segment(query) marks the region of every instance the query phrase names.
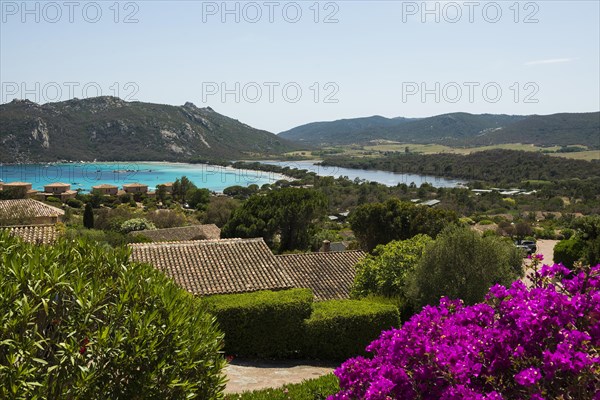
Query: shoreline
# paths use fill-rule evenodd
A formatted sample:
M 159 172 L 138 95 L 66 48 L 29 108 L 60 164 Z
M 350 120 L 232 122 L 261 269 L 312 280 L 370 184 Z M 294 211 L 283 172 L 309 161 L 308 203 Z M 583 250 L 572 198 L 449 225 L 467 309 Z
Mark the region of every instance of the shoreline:
M 153 190 L 153 183 L 147 179 L 135 177 L 128 179 L 127 174 L 160 172 L 143 166 L 153 167 L 151 166 L 163 167 L 162 173 L 172 174 L 179 178 L 186 176 L 199 187 L 203 187 L 201 183 L 206 183 L 204 176 L 209 176 L 217 174 L 230 175 L 236 175 L 236 181 L 226 187 L 239 185 L 248 186 L 256 183 L 252 181 L 262 180 L 267 181 L 261 184 L 271 184 L 279 180 L 295 181 L 294 177 L 275 172 L 248 168 L 237 168 L 230 165 L 224 165 L 205 163 L 195 163 L 160 161 L 87 161 L 83 162 L 19 163 L 8 164 L 0 163 L 0 183 L 7 183 L 23 181 L 33 183 L 34 187 L 39 187 L 40 182 L 47 183 L 66 181 L 72 185 L 78 184 L 79 176 L 73 176 L 74 171 L 80 168 L 85 169 L 95 166 L 99 167 L 94 171 L 88 171 L 87 173 L 95 173 L 112 174 L 116 176 L 122 175 L 124 179 L 87 179 L 88 184 L 80 189 L 87 193 L 92 190 L 86 187 L 107 181 L 116 186 L 139 181 L 148 185 L 149 189 Z M 52 167 L 60 169 L 64 168 L 70 170 L 71 174 L 67 177 L 47 178 L 43 179 L 40 172 Z M 35 171 L 30 175 L 35 175 L 35 178 L 29 178 L 23 175 L 17 177 L 19 165 L 25 168 L 31 168 Z M 4 167 L 15 168 L 17 173 L 13 174 L 7 174 L 2 171 Z M 211 192 L 222 193 L 224 188 L 214 189 L 207 187 Z M 159 183 L 166 183 L 172 180 L 165 177 L 165 181 Z M 203 178 L 199 178 L 195 174 L 199 173 Z M 100 169 L 107 166 L 112 167 L 108 169 Z M 222 177 L 220 182 L 225 183 Z

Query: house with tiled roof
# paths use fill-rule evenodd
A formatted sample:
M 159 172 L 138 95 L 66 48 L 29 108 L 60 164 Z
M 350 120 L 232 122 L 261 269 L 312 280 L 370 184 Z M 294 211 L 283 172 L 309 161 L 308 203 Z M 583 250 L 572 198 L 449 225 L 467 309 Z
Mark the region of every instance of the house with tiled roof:
M 127 193 L 131 194 L 140 193 L 147 193 L 148 191 L 148 185 L 143 184 L 139 183 L 133 183 L 129 184 L 124 184 L 122 187 L 126 194 Z
M 280 265 L 262 238 L 255 239 L 237 239 L 205 240 L 174 242 L 131 244 L 131 260 L 139 262 L 147 263 L 162 271 L 180 286 L 195 295 L 202 296 L 217 294 L 241 293 L 262 290 L 274 290 L 289 289 L 294 286 L 290 277 L 282 270 Z
M 348 299 L 355 276 L 355 265 L 367 255 L 362 251 L 329 251 L 325 252 L 279 255 L 275 256 L 279 262 L 283 270 L 292 280 L 294 287 L 312 289 L 316 301 L 340 299 Z
M 59 232 L 57 230 L 55 225 L 24 225 L 22 226 L 12 226 L 1 228 L 0 229 L 8 230 L 11 235 L 18 237 L 27 242 L 35 244 L 51 244 L 55 242 L 59 236 Z
M 15 193 L 17 197 L 23 198 L 27 197 L 28 198 L 35 197 L 38 191 L 32 189 L 32 183 L 26 182 L 10 182 L 2 184 L 2 191 L 11 191 Z
M 63 210 L 32 199 L 16 199 L 14 200 L 0 200 L 0 225 L 39 225 L 54 224 L 61 221 L 65 213 Z
M 169 194 L 172 194 L 173 190 L 173 182 L 169 182 L 165 183 L 159 184 L 157 186 L 157 190 L 159 187 L 163 187 L 165 188 L 165 192 Z
M 92 186 L 92 191 L 97 191 L 106 196 L 116 196 L 118 192 L 118 187 L 114 185 L 106 184 L 99 184 L 101 185 Z
M 71 189 L 71 185 L 69 184 L 59 182 L 55 182 L 44 186 L 44 192 L 39 193 L 35 196 L 40 200 L 44 200 L 50 196 L 59 198 L 63 202 L 71 198 L 75 198 L 77 191 Z
M 172 242 L 177 241 L 204 240 L 215 240 L 220 238 L 220 229 L 214 224 L 205 224 L 203 225 L 195 225 L 180 227 L 130 232 L 130 235 L 140 235 L 146 237 L 154 242 L 164 242 L 168 241 Z

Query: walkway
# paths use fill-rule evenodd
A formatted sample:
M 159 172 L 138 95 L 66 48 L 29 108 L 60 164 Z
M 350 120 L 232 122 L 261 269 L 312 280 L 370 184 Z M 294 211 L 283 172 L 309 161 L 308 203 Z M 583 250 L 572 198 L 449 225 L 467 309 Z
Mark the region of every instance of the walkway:
M 321 364 L 313 361 L 267 361 L 241 360 L 235 359 L 227 366 L 225 370 L 228 380 L 225 393 L 241 393 L 241 392 L 267 388 L 275 388 L 292 383 L 299 383 L 305 380 L 319 377 L 332 372 L 339 364 L 326 363 Z

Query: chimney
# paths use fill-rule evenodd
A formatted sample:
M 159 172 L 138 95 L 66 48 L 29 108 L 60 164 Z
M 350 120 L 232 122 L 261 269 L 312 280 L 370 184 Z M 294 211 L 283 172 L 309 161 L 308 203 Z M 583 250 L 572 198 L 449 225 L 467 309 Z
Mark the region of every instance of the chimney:
M 330 252 L 331 248 L 331 242 L 328 240 L 323 240 L 322 245 L 322 252 Z

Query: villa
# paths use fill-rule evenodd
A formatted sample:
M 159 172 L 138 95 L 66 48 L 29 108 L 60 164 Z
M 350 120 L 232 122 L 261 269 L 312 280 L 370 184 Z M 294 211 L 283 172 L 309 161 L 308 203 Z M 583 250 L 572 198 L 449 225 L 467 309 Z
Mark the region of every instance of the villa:
M 173 182 L 168 182 L 166 183 L 165 183 L 157 185 L 157 188 L 162 187 L 164 187 L 167 194 L 172 194 L 173 190 Z
M 179 227 L 149 230 L 130 232 L 129 235 L 141 235 L 146 237 L 154 242 L 171 242 L 195 240 L 213 240 L 220 239 L 220 229 L 214 224 L 204 224 L 202 225 L 195 225 Z
M 102 184 L 100 185 L 92 186 L 92 191 L 97 191 L 102 194 L 106 196 L 116 196 L 118 193 L 118 187 L 114 185 L 106 184 Z
M 140 193 L 144 193 L 144 194 L 148 193 L 148 185 L 137 183 L 132 183 L 130 184 L 124 184 L 122 187 L 125 193 L 132 194 Z
M 63 210 L 32 199 L 17 199 L 13 200 L 0 200 L 0 225 L 19 225 L 23 224 L 32 225 L 42 225 L 55 224 L 62 221 L 65 213 Z
M 201 296 L 218 294 L 241 293 L 262 290 L 276 290 L 289 289 L 293 287 L 292 279 L 282 271 L 275 257 L 262 238 L 257 239 L 239 239 L 205 240 L 175 242 L 130 244 L 132 250 L 131 257 L 133 261 L 148 263 L 162 271 L 180 286 L 194 295 Z
M 308 288 L 312 290 L 316 301 L 349 298 L 351 288 L 355 275 L 355 266 L 366 254 L 361 251 L 329 252 L 283 255 L 274 255 L 261 237 L 251 239 L 229 239 L 129 244 L 132 250 L 131 260 L 150 264 L 162 271 L 180 286 L 196 296 L 252 292 L 262 290 L 280 290 L 294 288 Z
M 6 191 L 11 190 L 18 194 L 17 197 L 26 198 L 24 197 L 30 198 L 35 197 L 38 191 L 32 189 L 32 184 L 28 182 L 12 182 L 8 183 L 4 183 L 2 186 L 2 190 Z
M 60 200 L 64 202 L 69 199 L 73 198 L 77 195 L 77 191 L 71 189 L 71 185 L 65 183 L 57 182 L 44 186 L 44 192 L 38 193 L 37 192 L 36 197 L 40 200 L 44 200 L 49 196 L 60 198 Z

